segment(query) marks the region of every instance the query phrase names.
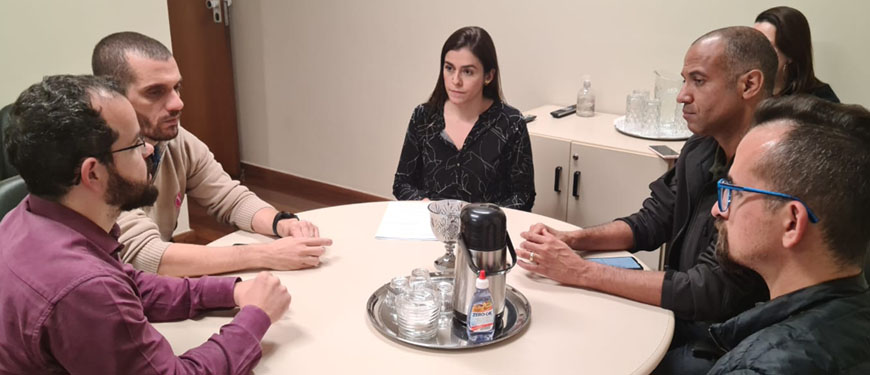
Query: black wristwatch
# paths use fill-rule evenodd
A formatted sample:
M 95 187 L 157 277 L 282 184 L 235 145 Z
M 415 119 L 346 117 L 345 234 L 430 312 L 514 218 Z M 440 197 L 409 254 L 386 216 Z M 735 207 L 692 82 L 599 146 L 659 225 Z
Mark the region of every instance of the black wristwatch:
M 299 217 L 295 214 L 283 211 L 279 211 L 274 217 L 272 226 L 273 232 L 277 237 L 281 237 L 277 231 L 277 226 L 279 221 L 286 219 L 295 219 L 299 220 Z

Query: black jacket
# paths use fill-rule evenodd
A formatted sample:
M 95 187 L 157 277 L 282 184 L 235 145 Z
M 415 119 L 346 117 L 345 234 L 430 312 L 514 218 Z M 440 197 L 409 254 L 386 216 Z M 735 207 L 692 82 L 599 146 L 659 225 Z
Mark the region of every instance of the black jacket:
M 809 93 L 817 97 L 836 103 L 841 103 L 838 97 L 834 92 L 829 84 L 821 84 L 821 85 L 811 90 Z
M 813 286 L 773 299 L 720 324 L 713 325 L 710 330 L 711 338 L 727 353 L 717 361 L 710 374 L 742 373 L 749 374 L 870 374 L 870 292 L 863 274 L 853 277 L 835 280 Z
M 713 138 L 693 136 L 686 142 L 674 167 L 658 179 L 650 184 L 651 194 L 644 202 L 641 210 L 631 216 L 619 219 L 630 225 L 634 236 L 635 250 L 653 250 L 667 242 L 666 273 L 661 295 L 662 307 L 672 310 L 677 318 L 694 321 L 723 321 L 751 307 L 757 302 L 767 300 L 769 296 L 765 283 L 758 274 L 747 269 L 738 273 L 726 273 L 715 260 L 715 245 L 717 234 L 713 225 L 714 219 L 709 212 L 716 199 L 716 181 L 728 174 L 724 153 Z

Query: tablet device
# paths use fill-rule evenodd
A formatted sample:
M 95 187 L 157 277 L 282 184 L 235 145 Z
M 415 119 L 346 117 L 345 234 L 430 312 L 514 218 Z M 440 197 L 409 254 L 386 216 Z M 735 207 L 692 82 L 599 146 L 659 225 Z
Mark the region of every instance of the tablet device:
M 628 256 L 626 257 L 620 257 L 598 258 L 586 258 L 586 260 L 610 266 L 621 268 L 638 270 L 642 270 L 643 268 L 634 257 Z

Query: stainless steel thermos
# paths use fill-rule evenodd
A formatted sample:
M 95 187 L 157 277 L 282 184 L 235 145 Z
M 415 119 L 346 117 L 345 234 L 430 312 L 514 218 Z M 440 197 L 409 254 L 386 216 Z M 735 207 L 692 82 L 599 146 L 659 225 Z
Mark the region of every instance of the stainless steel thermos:
M 467 321 L 467 314 L 475 289 L 475 281 L 478 277 L 480 270 L 485 270 L 496 315 L 496 327 L 501 322 L 505 307 L 506 275 L 517 262 L 516 254 L 507 232 L 505 214 L 497 205 L 483 203 L 467 204 L 460 213 L 461 232 L 458 242 L 455 265 L 453 302 L 454 310 L 454 323 L 465 325 Z M 511 264 L 507 264 L 508 253 L 511 257 Z

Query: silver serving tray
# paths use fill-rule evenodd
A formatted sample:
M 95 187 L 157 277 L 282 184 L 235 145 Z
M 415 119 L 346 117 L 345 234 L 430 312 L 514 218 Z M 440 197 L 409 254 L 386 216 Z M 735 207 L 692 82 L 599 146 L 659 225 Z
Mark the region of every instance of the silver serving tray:
M 617 118 L 614 122 L 614 126 L 617 131 L 623 134 L 634 137 L 643 139 L 654 140 L 675 141 L 686 140 L 694 134 L 690 130 L 686 129 L 682 129 L 676 133 L 668 133 L 666 134 L 655 129 L 651 131 L 643 132 L 635 130 L 631 131 L 625 128 L 625 116 Z
M 480 343 L 470 343 L 465 338 L 464 326 L 461 331 L 453 325 L 452 314 L 442 315 L 439 321 L 438 330 L 434 338 L 422 341 L 413 340 L 399 336 L 397 325 L 391 315 L 394 309 L 382 303 L 386 296 L 389 282 L 376 290 L 369 299 L 367 303 L 367 309 L 369 320 L 376 330 L 388 338 L 403 343 L 426 348 L 451 350 L 468 349 L 491 345 L 515 336 L 524 331 L 530 322 L 531 308 L 527 299 L 517 290 L 509 285 L 506 286 L 506 297 L 505 310 L 501 320 L 501 329 L 497 330 L 493 340 Z M 453 284 L 453 275 L 447 276 L 437 273 L 433 273 L 430 278 L 435 282 L 447 281 Z

